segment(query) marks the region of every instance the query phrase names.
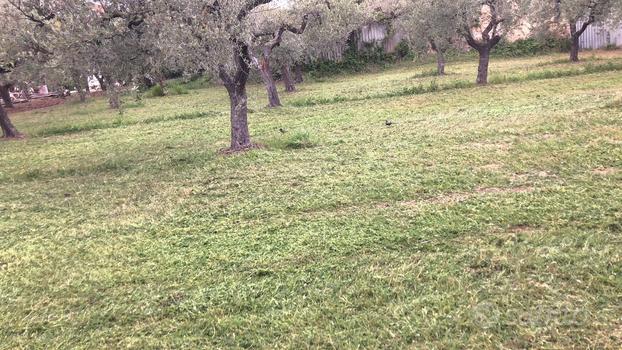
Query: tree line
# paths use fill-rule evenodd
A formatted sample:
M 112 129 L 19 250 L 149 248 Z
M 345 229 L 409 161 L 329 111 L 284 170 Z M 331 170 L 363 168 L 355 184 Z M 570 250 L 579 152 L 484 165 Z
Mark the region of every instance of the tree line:
M 481 85 L 487 84 L 491 50 L 504 38 L 526 31 L 536 35 L 556 33 L 571 41 L 570 61 L 579 61 L 579 38 L 591 24 L 621 21 L 622 0 L 204 0 L 0 0 L 0 17 L 4 25 L 0 30 L 0 96 L 8 107 L 12 106 L 7 89 L 24 82 L 42 79 L 70 82 L 85 99 L 87 77 L 95 76 L 106 93 L 111 108 L 120 108 L 121 85 L 161 84 L 168 71 L 181 71 L 195 75 L 207 75 L 218 78 L 230 98 L 231 151 L 239 151 L 253 147 L 248 126 L 247 85 L 251 71 L 256 68 L 264 82 L 269 107 L 279 107 L 281 103 L 272 70 L 278 69 L 289 93 L 302 81 L 302 64 L 322 57 L 324 53 L 347 45 L 354 31 L 368 23 L 385 22 L 407 34 L 406 41 L 413 50 L 436 53 L 439 76 L 445 73 L 445 53 L 453 46 L 466 44 L 479 54 L 476 82 Z M 4 138 L 17 138 L 22 136 L 11 122 L 5 108 L 0 105 L 0 126 Z

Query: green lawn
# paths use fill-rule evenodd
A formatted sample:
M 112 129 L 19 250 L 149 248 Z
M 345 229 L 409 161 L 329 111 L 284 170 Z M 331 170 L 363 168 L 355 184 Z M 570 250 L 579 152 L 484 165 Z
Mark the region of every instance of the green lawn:
M 224 88 L 191 90 L 189 94 L 132 102 L 130 96 L 123 115 L 107 110 L 103 98 L 13 115 L 16 126 L 30 137 L 21 141 L 0 142 L 0 349 L 31 348 L 294 348 L 511 348 L 620 349 L 622 343 L 622 72 L 622 52 L 585 53 L 583 64 L 564 63 L 562 55 L 492 61 L 491 78 L 496 84 L 389 97 L 390 93 L 411 86 L 450 86 L 457 81 L 475 80 L 476 61 L 449 64 L 445 78 L 424 77 L 434 67 L 402 64 L 385 71 L 304 83 L 296 94 L 283 94 L 284 108 L 267 110 L 265 94 L 260 85 L 250 86 L 251 134 L 265 148 L 226 157 L 218 152 L 228 145 L 228 102 Z M 554 78 L 543 71 L 574 71 L 566 77 Z M 397 123 L 391 127 L 383 125 L 387 118 Z M 347 97 L 348 101 L 329 100 L 335 96 Z M 321 104 L 304 103 L 322 97 Z M 607 64 L 611 69 L 589 69 Z

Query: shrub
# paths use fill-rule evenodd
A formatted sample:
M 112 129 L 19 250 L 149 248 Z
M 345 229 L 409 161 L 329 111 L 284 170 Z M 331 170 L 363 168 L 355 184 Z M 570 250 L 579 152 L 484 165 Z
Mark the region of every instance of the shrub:
M 161 97 L 165 96 L 165 92 L 161 85 L 156 85 L 151 88 L 150 88 L 148 92 L 148 96 L 153 97 Z
M 529 38 L 527 39 L 518 40 L 511 42 L 503 41 L 496 46 L 493 50 L 493 55 L 504 57 L 512 57 L 529 56 L 556 51 L 560 51 L 564 52 L 570 50 L 570 43 L 568 39 L 550 38 L 540 40 L 533 38 Z
M 403 59 L 412 56 L 411 50 L 409 45 L 408 44 L 405 40 L 402 40 L 398 45 L 396 48 L 395 53 L 399 59 Z
M 191 77 L 189 77 L 191 78 L 185 81 L 184 81 L 183 85 L 186 89 L 191 90 L 204 89 L 213 86 L 212 79 L 210 76 L 205 75 L 196 75 Z
M 366 47 L 359 51 L 352 47 L 348 48 L 344 53 L 341 61 L 338 62 L 326 60 L 318 60 L 307 64 L 305 70 L 314 78 L 319 78 L 332 75 L 347 73 L 354 73 L 364 71 L 371 65 L 377 65 L 384 66 L 391 63 L 394 63 L 397 55 L 385 53 L 383 48 L 369 43 Z
M 185 86 L 178 84 L 173 84 L 175 85 L 171 85 L 168 90 L 171 95 L 184 95 L 189 93 L 187 88 Z

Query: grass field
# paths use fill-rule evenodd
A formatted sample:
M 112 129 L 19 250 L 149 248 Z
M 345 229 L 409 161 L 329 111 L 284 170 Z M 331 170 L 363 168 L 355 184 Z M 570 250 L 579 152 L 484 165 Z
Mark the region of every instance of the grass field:
M 401 65 L 384 71 L 304 83 L 296 94 L 282 95 L 285 107 L 270 111 L 261 85 L 250 87 L 251 135 L 265 148 L 231 156 L 218 154 L 228 143 L 228 103 L 224 88 L 193 90 L 188 94 L 127 103 L 123 115 L 108 110 L 103 98 L 12 115 L 15 125 L 29 138 L 0 144 L 0 349 L 33 348 L 431 348 L 539 348 L 618 349 L 622 347 L 622 70 L 622 51 L 585 53 L 583 64 L 566 64 L 562 55 L 492 61 L 491 86 L 478 88 L 454 82 L 475 80 L 476 61 L 448 65 L 448 77 L 428 77 L 431 66 Z M 406 86 L 453 87 L 399 94 Z M 384 123 L 388 118 L 397 124 L 388 128 Z

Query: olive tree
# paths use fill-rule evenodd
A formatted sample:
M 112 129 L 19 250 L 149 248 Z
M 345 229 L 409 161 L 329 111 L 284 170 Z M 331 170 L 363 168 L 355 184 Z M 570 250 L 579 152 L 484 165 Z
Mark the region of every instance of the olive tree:
M 14 6 L 12 0 L 0 1 L 0 16 L 3 20 L 3 27 L 0 33 L 0 91 L 6 106 L 11 107 L 10 95 L 8 97 L 8 88 L 24 77 L 29 75 L 31 68 L 46 61 L 49 57 L 50 53 L 44 44 L 47 40 L 49 33 L 43 23 L 54 18 L 45 7 L 33 7 L 29 13 L 23 13 Z M 5 108 L 0 104 L 0 126 L 3 138 L 18 138 L 23 136 L 12 123 Z
M 281 105 L 277 90 L 272 76 L 271 61 L 273 53 L 277 53 L 275 61 L 280 68 L 282 77 L 286 87 L 286 91 L 293 92 L 295 88 L 294 81 L 302 79 L 300 62 L 312 47 L 318 48 L 337 41 L 343 41 L 352 31 L 362 24 L 360 7 L 357 2 L 349 0 L 298 0 L 278 3 L 272 6 L 269 11 L 264 11 L 259 14 L 257 21 L 257 29 L 252 33 L 257 43 L 255 51 L 259 52 L 257 64 L 267 89 L 270 107 L 276 107 Z M 297 65 L 297 79 L 292 78 L 291 65 Z
M 447 0 L 441 0 L 437 1 L 429 0 L 411 0 L 402 2 L 396 21 L 396 26 L 406 34 L 407 41 L 412 48 L 417 51 L 429 52 L 430 49 L 436 54 L 437 62 L 437 73 L 441 76 L 445 74 L 445 67 L 446 63 L 445 56 L 446 51 L 451 48 L 457 36 L 457 29 L 455 25 L 458 14 L 457 10 L 453 5 L 453 1 Z
M 524 18 L 528 11 L 530 0 L 457 0 L 452 3 L 444 4 L 443 8 L 437 7 L 437 11 L 447 11 L 455 13 L 457 32 L 464 37 L 469 46 L 478 52 L 479 56 L 478 72 L 476 82 L 480 85 L 488 84 L 488 75 L 491 50 L 500 42 L 502 38 L 524 24 Z
M 120 103 L 117 81 L 131 81 L 134 74 L 145 66 L 145 57 L 151 53 L 149 48 L 153 47 L 144 35 L 146 17 L 151 14 L 151 2 L 144 0 L 94 0 L 90 1 L 78 0 L 6 0 L 11 6 L 14 12 L 24 20 L 33 23 L 35 31 L 31 30 L 51 55 L 47 62 L 36 67 L 40 71 L 62 71 L 77 83 L 79 90 L 83 89 L 84 81 L 90 73 L 100 78 L 103 89 L 107 90 L 111 108 L 118 108 Z
M 541 25 L 546 28 L 552 25 L 561 26 L 566 29 L 571 43 L 570 60 L 574 62 L 579 62 L 580 38 L 590 25 L 597 24 L 612 24 L 619 23 L 620 17 L 622 13 L 622 0 L 541 0 L 533 2 L 532 13 L 534 22 Z
M 304 61 L 304 50 L 305 46 L 304 41 L 304 35 L 288 35 L 287 32 L 284 36 L 282 44 L 274 50 L 273 55 L 276 63 L 280 68 L 281 76 L 286 92 L 296 92 L 296 83 L 302 83 L 304 79 L 303 78 L 302 65 Z M 294 67 L 294 71 L 292 71 L 292 67 Z
M 298 20 L 297 11 L 289 6 L 280 5 L 263 13 L 262 23 L 258 26 L 257 30 L 253 30 L 252 35 L 256 44 L 254 44 L 259 57 L 255 59 L 265 85 L 268 97 L 268 107 L 277 107 L 281 106 L 280 98 L 278 92 L 273 76 L 271 61 L 273 50 L 280 46 L 286 33 L 297 35 L 303 34 L 308 24 L 312 13 L 304 13 L 299 20 L 301 25 L 297 26 L 290 23 Z M 281 19 L 275 19 L 280 15 Z
M 239 151 L 252 147 L 248 124 L 248 107 L 247 84 L 253 63 L 253 48 L 257 47 L 258 37 L 262 35 L 257 25 L 265 14 L 278 9 L 277 3 L 283 6 L 294 6 L 303 1 L 249 0 L 209 0 L 205 1 L 185 0 L 154 0 L 155 4 L 154 15 L 149 18 L 149 25 L 162 28 L 156 43 L 165 56 L 176 56 L 188 68 L 209 72 L 219 77 L 228 93 L 230 101 L 230 123 L 231 127 L 230 150 Z M 277 41 L 279 33 L 297 32 L 304 23 L 280 22 L 281 25 L 265 37 L 268 43 Z M 304 8 L 327 6 L 325 0 L 307 0 Z M 303 20 L 306 13 L 297 12 L 293 14 Z

